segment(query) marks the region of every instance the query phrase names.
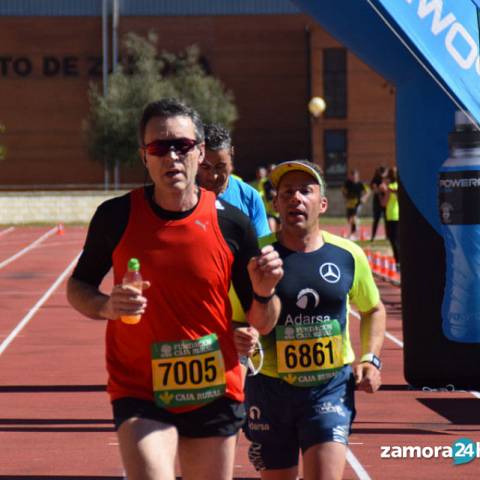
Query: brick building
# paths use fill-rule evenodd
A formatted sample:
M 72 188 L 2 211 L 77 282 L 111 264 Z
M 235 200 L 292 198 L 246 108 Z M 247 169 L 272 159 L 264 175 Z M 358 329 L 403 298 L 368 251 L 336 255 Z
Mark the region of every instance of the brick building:
M 234 128 L 237 172 L 247 180 L 252 177 L 256 166 L 297 158 L 311 158 L 323 167 L 330 185 L 337 185 L 344 179 L 347 168 L 358 167 L 364 180 L 368 180 L 378 164 L 392 165 L 395 161 L 394 122 L 395 94 L 392 86 L 349 52 L 316 23 L 287 0 L 214 1 L 208 0 L 184 1 L 120 0 L 119 37 L 130 30 L 142 35 L 153 29 L 158 34 L 160 50 L 177 52 L 192 44 L 198 44 L 212 72 L 234 95 L 240 117 Z M 104 188 L 104 167 L 88 158 L 82 134 L 82 122 L 88 111 L 87 93 L 89 82 L 102 80 L 102 21 L 100 0 L 45 0 L 38 2 L 23 0 L 3 0 L 0 5 L 0 122 L 7 127 L 0 140 L 7 150 L 6 157 L 0 164 L 0 189 Z M 308 114 L 307 103 L 312 96 L 324 97 L 328 106 L 323 118 L 315 119 Z M 135 168 L 122 168 L 120 178 L 123 184 L 142 183 L 144 175 L 140 164 Z

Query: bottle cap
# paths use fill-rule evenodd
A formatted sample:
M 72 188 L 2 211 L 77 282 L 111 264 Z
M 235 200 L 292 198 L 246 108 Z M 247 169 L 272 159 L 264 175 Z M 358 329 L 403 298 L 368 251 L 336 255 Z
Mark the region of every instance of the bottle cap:
M 472 124 L 472 122 L 465 112 L 461 110 L 457 110 L 455 113 L 455 125 L 457 130 L 459 127 Z
M 449 143 L 450 147 L 463 148 L 475 148 L 480 147 L 480 130 L 463 111 L 459 110 L 455 112 L 455 130 L 449 134 Z
M 139 271 L 140 269 L 140 263 L 138 259 L 136 258 L 131 258 L 128 262 L 128 267 L 127 265 L 128 270 L 133 271 Z

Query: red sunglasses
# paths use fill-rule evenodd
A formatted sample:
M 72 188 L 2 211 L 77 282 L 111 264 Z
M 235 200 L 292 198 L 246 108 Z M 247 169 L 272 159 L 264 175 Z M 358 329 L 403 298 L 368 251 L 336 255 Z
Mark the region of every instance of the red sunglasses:
M 147 154 L 154 156 L 161 157 L 167 155 L 171 151 L 173 151 L 179 155 L 185 155 L 195 147 L 198 143 L 197 141 L 192 139 L 186 138 L 178 138 L 174 139 L 155 140 L 150 143 L 145 145 L 142 147 Z

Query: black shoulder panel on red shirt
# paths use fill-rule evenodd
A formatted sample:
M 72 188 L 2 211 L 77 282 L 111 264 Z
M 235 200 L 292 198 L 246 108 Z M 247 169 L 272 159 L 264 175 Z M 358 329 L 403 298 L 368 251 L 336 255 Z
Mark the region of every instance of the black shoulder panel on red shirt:
M 90 224 L 82 254 L 71 277 L 97 287 L 112 267 L 112 255 L 127 226 L 130 212 L 130 193 L 109 200 L 101 204 L 97 209 Z M 225 241 L 235 257 L 232 269 L 232 281 L 241 302 L 246 310 L 250 307 L 252 291 L 246 266 L 250 258 L 258 253 L 256 235 L 248 217 L 235 207 L 221 200 L 217 200 L 218 223 Z M 152 201 L 153 187 L 149 186 L 144 190 L 154 212 L 161 218 L 177 219 L 187 217 L 194 209 L 186 212 L 172 212 L 164 210 Z

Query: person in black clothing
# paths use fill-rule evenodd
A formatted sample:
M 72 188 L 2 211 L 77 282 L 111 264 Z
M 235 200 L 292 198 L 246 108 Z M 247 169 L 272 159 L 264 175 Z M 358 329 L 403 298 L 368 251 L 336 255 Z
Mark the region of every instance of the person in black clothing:
M 356 237 L 357 228 L 359 221 L 359 216 L 361 209 L 369 194 L 368 190 L 364 183 L 360 181 L 358 170 L 354 169 L 349 172 L 348 177 L 342 188 L 342 193 L 345 199 L 346 207 L 346 214 L 347 220 L 350 230 L 349 238 L 354 240 L 358 239 Z
M 373 220 L 370 241 L 374 241 L 377 231 L 380 220 L 383 216 L 385 222 L 385 207 L 381 204 L 385 202 L 381 201 L 385 194 L 380 188 L 380 186 L 384 180 L 387 170 L 385 166 L 379 166 L 375 171 L 374 175 L 370 183 L 370 187 L 373 194 L 372 204 L 373 214 Z

